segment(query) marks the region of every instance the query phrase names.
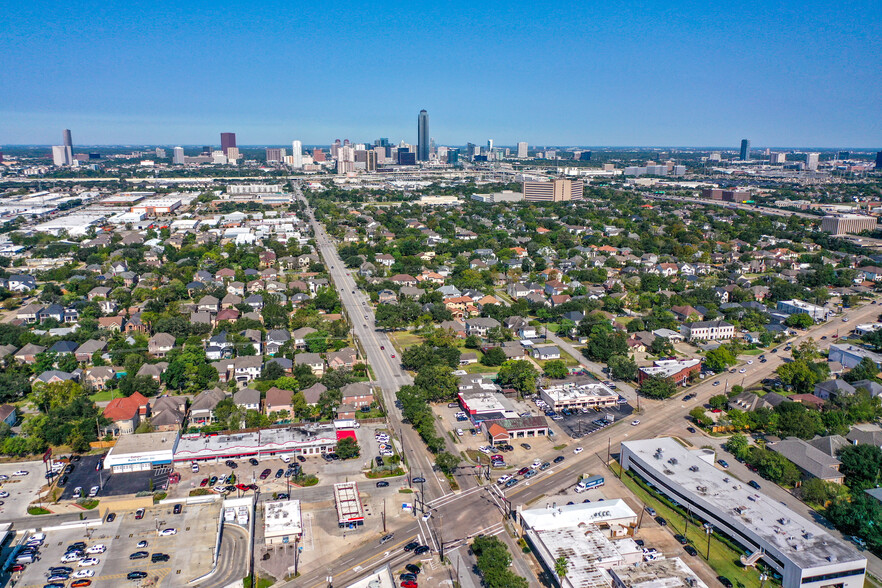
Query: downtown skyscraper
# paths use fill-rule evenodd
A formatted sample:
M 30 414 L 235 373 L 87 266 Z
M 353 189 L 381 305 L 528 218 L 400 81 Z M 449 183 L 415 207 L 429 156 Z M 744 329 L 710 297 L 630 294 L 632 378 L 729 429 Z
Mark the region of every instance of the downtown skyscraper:
M 225 132 L 220 134 L 221 142 L 221 149 L 225 155 L 229 156 L 229 148 L 237 148 L 236 137 L 235 133 L 229 132 Z
M 742 139 L 741 143 L 740 154 L 740 159 L 744 161 L 749 160 L 750 156 L 750 141 L 747 139 Z
M 417 161 L 429 161 L 429 120 L 427 111 L 424 109 L 420 111 L 418 119 L 418 138 Z

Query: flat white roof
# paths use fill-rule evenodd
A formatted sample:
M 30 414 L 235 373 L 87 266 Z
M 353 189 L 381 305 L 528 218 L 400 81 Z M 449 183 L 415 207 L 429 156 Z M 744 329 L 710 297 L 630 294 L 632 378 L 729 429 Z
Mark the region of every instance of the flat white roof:
M 801 568 L 823 567 L 848 562 L 867 562 L 858 552 L 823 528 L 806 519 L 783 504 L 766 496 L 699 457 L 699 451 L 687 449 L 670 437 L 622 442 L 623 453 L 632 453 L 644 467 L 652 470 L 655 475 L 674 485 L 697 506 L 705 505 L 712 510 L 712 514 L 739 531 L 744 530 L 766 543 L 765 548 L 771 547 Z
M 291 500 L 289 501 L 278 501 L 265 503 L 264 529 L 264 536 L 268 538 L 291 535 L 298 535 L 302 533 L 301 504 L 299 500 Z
M 641 367 L 640 370 L 649 375 L 668 377 L 672 376 L 685 369 L 693 367 L 701 363 L 701 359 L 697 358 L 688 360 L 662 360 L 656 361 L 654 366 L 648 367 Z
M 661 559 L 613 568 L 610 573 L 625 586 L 629 588 L 707 588 L 707 586 L 694 571 L 689 568 L 678 556 L 670 559 Z
M 256 453 L 258 450 L 262 452 L 281 451 L 291 451 L 298 448 L 336 444 L 336 429 L 332 426 L 326 426 L 276 428 L 226 435 L 200 436 L 182 436 L 175 453 L 175 460 L 179 461 Z
M 599 382 L 583 383 L 572 382 L 569 383 L 544 387 L 540 391 L 556 402 L 565 401 L 578 400 L 587 397 L 609 397 L 618 398 L 618 394 L 605 385 Z
M 361 503 L 356 482 L 345 482 L 334 484 L 334 493 L 339 522 L 342 523 L 364 520 L 364 512 Z
M 599 502 L 583 503 L 559 506 L 555 508 L 539 508 L 520 511 L 521 517 L 526 525 L 535 529 L 558 529 L 586 523 L 599 523 L 633 518 L 636 522 L 636 514 L 623 499 L 613 499 Z

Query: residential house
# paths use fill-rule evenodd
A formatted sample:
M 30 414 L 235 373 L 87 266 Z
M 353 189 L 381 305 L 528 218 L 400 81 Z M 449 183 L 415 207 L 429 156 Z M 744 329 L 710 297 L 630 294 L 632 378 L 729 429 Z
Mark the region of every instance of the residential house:
M 465 326 L 467 335 L 475 335 L 481 337 L 485 337 L 490 329 L 491 329 L 501 326 L 498 320 L 488 317 L 479 317 L 465 320 Z
M 853 396 L 857 389 L 851 384 L 839 378 L 834 380 L 830 380 L 816 384 L 814 388 L 814 395 L 824 400 L 828 400 L 834 397 L 847 396 Z
M 299 353 L 294 356 L 294 361 L 295 365 L 308 365 L 315 376 L 321 377 L 324 373 L 324 362 L 320 354 L 316 353 L 310 353 L 307 352 L 303 353 Z
M 175 337 L 167 333 L 157 333 L 148 340 L 148 353 L 153 356 L 159 358 L 163 358 L 174 348 L 175 342 Z
M 561 358 L 561 353 L 559 348 L 555 345 L 544 345 L 540 346 L 534 346 L 532 354 L 533 358 L 540 360 L 555 360 Z
M 83 343 L 77 350 L 75 354 L 77 361 L 83 362 L 90 361 L 95 352 L 103 353 L 106 348 L 106 342 L 99 340 L 90 340 Z
M 335 370 L 344 368 L 351 369 L 355 364 L 357 360 L 357 352 L 355 348 L 347 347 L 335 352 L 329 352 L 327 355 L 327 363 L 328 367 Z
M 190 409 L 190 415 L 189 420 L 191 426 L 204 426 L 215 422 L 214 410 L 221 401 L 227 398 L 226 392 L 218 388 L 213 388 L 199 393 L 193 400 Z
M 0 408 L 0 422 L 5 423 L 11 427 L 16 425 L 17 420 L 17 416 L 16 407 L 12 405 L 8 404 L 3 404 Z
M 306 349 L 306 344 L 305 337 L 318 331 L 310 327 L 303 327 L 296 330 L 291 333 L 291 338 L 293 342 L 295 349 L 300 350 Z
M 84 381 L 95 390 L 101 390 L 105 389 L 108 383 L 116 378 L 116 371 L 114 368 L 106 366 L 98 366 L 90 368 L 86 371 Z
M 115 436 L 127 434 L 133 434 L 139 425 L 142 416 L 146 418 L 149 414 L 149 400 L 137 391 L 130 396 L 112 399 L 103 410 L 103 416 L 112 421 L 112 425 L 106 429 Z
M 291 336 L 287 329 L 272 329 L 267 332 L 266 339 L 266 353 L 269 355 L 276 355 L 281 349 L 284 344 L 291 340 Z
M 342 398 L 340 404 L 348 404 L 357 408 L 370 407 L 374 400 L 372 387 L 366 382 L 356 382 L 348 384 L 341 389 Z
M 327 387 L 318 382 L 312 386 L 301 391 L 307 404 L 307 405 L 314 406 L 318 405 L 320 399 L 322 394 L 327 391 Z
M 155 364 L 143 364 L 139 369 L 136 375 L 139 376 L 148 376 L 152 378 L 156 381 L 160 381 L 162 373 L 168 368 L 168 362 L 159 362 Z
M 234 403 L 245 410 L 252 410 L 259 411 L 261 402 L 261 393 L 257 390 L 250 388 L 245 388 L 234 393 L 233 398 Z
M 276 387 L 271 387 L 266 393 L 264 404 L 264 412 L 268 417 L 273 413 L 284 413 L 283 418 L 289 418 L 293 416 L 293 403 L 292 399 L 295 392 L 288 390 L 283 390 Z
M 783 456 L 796 465 L 806 476 L 840 484 L 844 482 L 844 474 L 838 470 L 842 462 L 827 454 L 805 441 L 794 437 L 789 438 L 776 442 L 767 444 L 766 448 Z

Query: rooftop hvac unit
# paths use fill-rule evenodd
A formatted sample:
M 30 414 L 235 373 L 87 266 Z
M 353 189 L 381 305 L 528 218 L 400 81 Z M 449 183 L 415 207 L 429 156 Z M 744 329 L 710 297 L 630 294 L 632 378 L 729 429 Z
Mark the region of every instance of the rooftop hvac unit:
M 678 461 L 676 458 L 670 458 L 668 461 L 669 464 L 675 465 L 679 462 Z
M 689 470 L 693 472 L 697 472 L 699 469 L 697 466 L 693 465 L 694 466 L 690 466 Z

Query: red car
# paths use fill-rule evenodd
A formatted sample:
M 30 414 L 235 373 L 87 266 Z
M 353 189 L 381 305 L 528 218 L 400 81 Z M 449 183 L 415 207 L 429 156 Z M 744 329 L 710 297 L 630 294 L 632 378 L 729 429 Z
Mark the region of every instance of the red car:
M 418 586 L 417 582 L 412 581 L 408 580 L 409 581 L 403 581 L 401 584 L 401 588 L 418 588 Z
M 25 569 L 25 565 L 21 564 L 15 564 L 9 569 L 13 572 L 17 572 L 24 571 Z
M 392 353 L 391 358 L 393 358 L 394 360 L 395 356 L 394 353 L 393 355 Z
M 200 483 L 200 487 L 205 487 L 209 482 L 209 478 L 204 478 Z
M 381 350 L 384 350 L 385 348 L 385 346 L 381 345 Z
M 250 490 L 250 485 L 241 484 L 241 483 L 236 485 L 236 488 L 242 491 L 246 491 Z
M 523 475 L 527 473 L 530 469 L 531 468 L 526 467 L 522 467 L 517 473 L 517 475 Z
M 272 473 L 270 469 L 266 469 L 264 470 L 263 470 L 259 477 L 260 480 L 264 480 Z

